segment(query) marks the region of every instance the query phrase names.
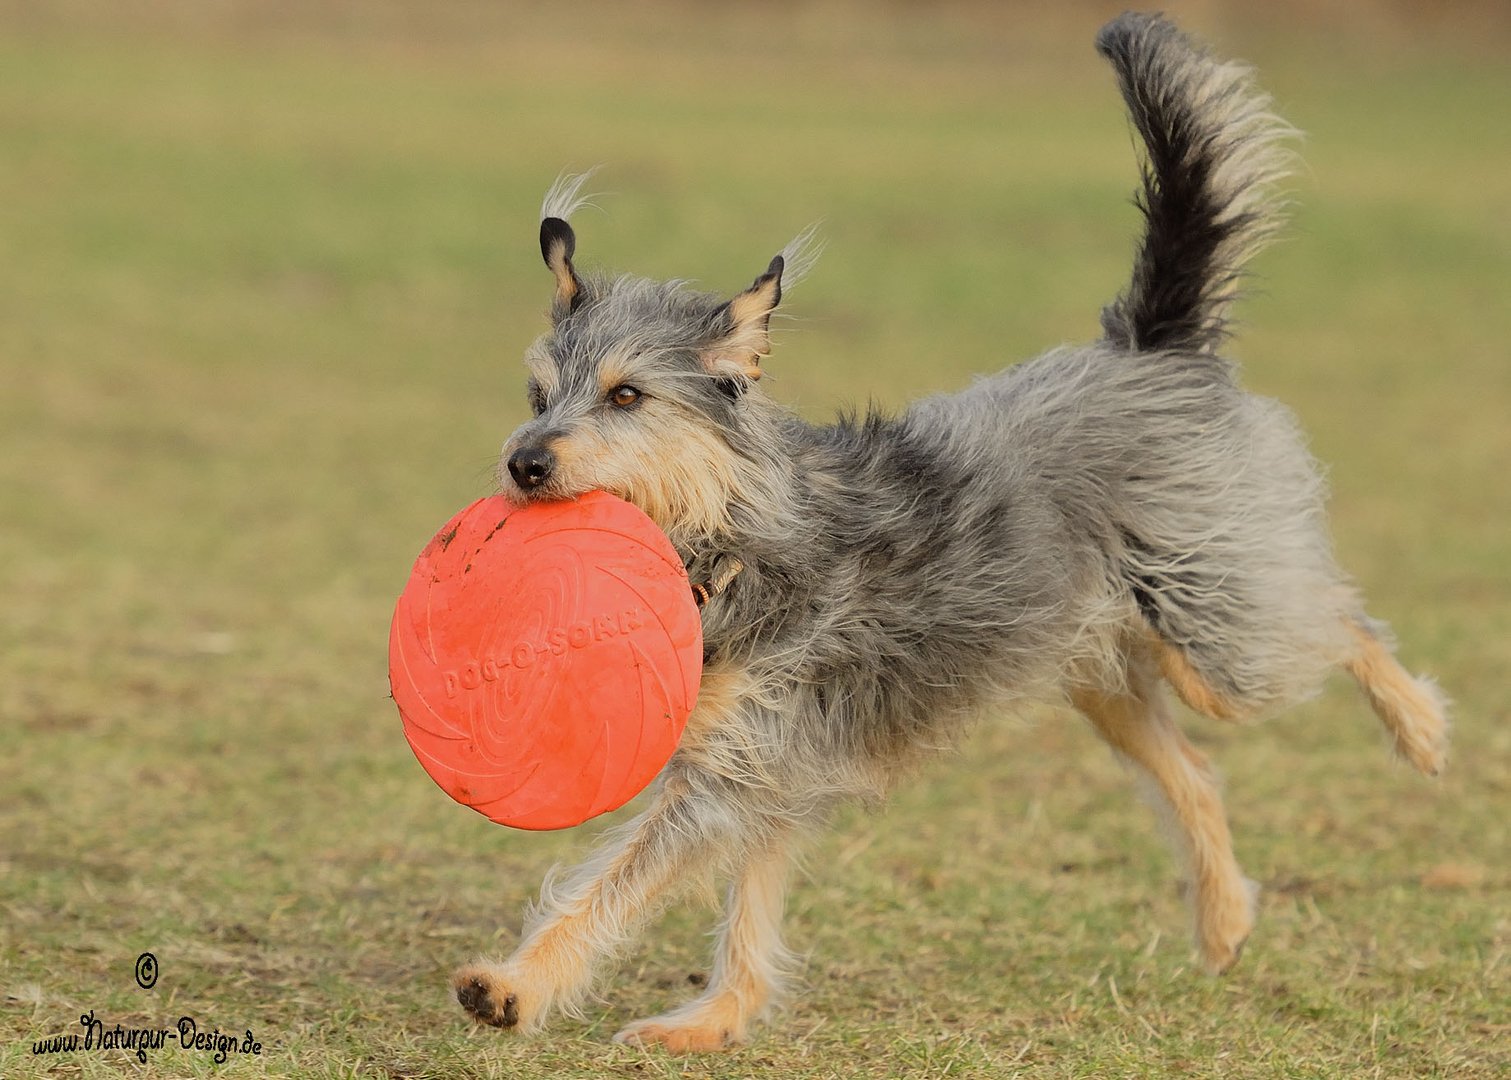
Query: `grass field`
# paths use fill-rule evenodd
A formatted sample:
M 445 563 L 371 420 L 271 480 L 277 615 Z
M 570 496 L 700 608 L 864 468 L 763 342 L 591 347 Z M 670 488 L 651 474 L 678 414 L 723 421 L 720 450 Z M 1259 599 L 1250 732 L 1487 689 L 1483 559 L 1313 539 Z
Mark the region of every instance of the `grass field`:
M 1369 710 L 1346 685 L 1259 728 L 1188 724 L 1224 769 L 1240 860 L 1264 888 L 1260 923 L 1239 968 L 1221 980 L 1194 970 L 1171 859 L 1126 775 L 1073 717 L 987 721 L 878 813 L 850 813 L 815 851 L 790 907 L 790 941 L 808 957 L 804 989 L 749 1048 L 688 1061 L 609 1044 L 618 1025 L 684 997 L 707 962 L 709 911 L 674 908 L 629 959 L 586 1026 L 562 1021 L 527 1043 L 473 1028 L 449 997 L 447 973 L 480 951 L 506 951 L 546 868 L 583 850 L 599 825 L 547 836 L 506 831 L 444 798 L 413 761 L 386 692 L 386 622 L 414 555 L 449 513 L 490 489 L 494 450 L 525 413 L 519 354 L 542 327 L 551 284 L 535 245 L 537 199 L 559 169 L 602 164 L 603 212 L 578 218 L 579 261 L 740 288 L 807 222 L 824 218 L 829 254 L 792 298 L 770 367 L 773 393 L 816 418 L 853 399 L 894 405 L 1061 342 L 1089 337 L 1129 263 L 1134 162 L 1112 81 L 1089 47 L 1105 8 L 1087 4 L 1049 19 L 918 7 L 610 7 L 594 1 L 538 11 L 224 5 L 0 6 L 0 1077 L 248 1075 L 415 1077 L 1504 1076 L 1511 1067 L 1511 355 L 1511 38 L 1497 33 L 1235 21 L 1205 2 L 1186 21 L 1261 66 L 1284 114 L 1308 133 L 1293 236 L 1268 254 L 1236 348 L 1250 384 L 1293 405 L 1331 471 L 1336 542 L 1414 668 L 1435 674 L 1458 703 L 1451 770 L 1430 783 L 1390 760 Z M 182 1016 L 264 1048 L 217 1064 L 207 1051 L 32 1053 L 92 1010 L 108 1025 L 170 1027 Z M 161 964 L 151 992 L 132 979 L 144 950 Z

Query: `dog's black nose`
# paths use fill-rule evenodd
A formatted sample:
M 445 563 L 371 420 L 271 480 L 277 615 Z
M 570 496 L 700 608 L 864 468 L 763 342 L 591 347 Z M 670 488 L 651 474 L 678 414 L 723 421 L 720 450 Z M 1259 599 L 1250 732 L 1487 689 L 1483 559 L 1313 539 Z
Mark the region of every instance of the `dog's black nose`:
M 508 470 L 518 485 L 523 488 L 534 488 L 544 483 L 550 476 L 555 466 L 555 458 L 551 451 L 542 446 L 528 446 L 515 451 L 508 460 Z

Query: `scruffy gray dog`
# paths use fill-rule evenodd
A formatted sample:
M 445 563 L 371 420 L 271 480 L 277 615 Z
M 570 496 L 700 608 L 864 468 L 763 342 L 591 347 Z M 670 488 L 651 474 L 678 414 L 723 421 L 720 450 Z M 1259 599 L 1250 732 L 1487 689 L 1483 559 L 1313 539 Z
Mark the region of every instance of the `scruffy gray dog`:
M 669 535 L 700 585 L 707 656 L 700 695 L 680 746 L 656 783 L 648 806 L 582 867 L 548 882 L 512 957 L 466 965 L 453 980 L 459 1002 L 478 1019 L 511 1030 L 534 1030 L 555 1010 L 577 1012 L 598 970 L 675 889 L 712 866 L 732 879 L 711 974 L 702 995 L 668 1014 L 628 1025 L 616 1039 L 686 1051 L 739 1043 L 768 1008 L 791 962 L 779 932 L 791 851 L 844 798 L 877 798 L 925 752 L 944 746 L 972 714 L 1032 702 L 1069 702 L 1160 792 L 1194 884 L 1195 943 L 1206 969 L 1219 973 L 1235 962 L 1254 921 L 1254 888 L 1236 865 L 1218 789 L 1205 758 L 1177 731 L 1163 683 L 1196 712 L 1243 721 L 1305 699 L 1340 665 L 1357 680 L 1403 757 L 1425 774 L 1440 770 L 1445 742 L 1444 706 L 1432 686 L 1405 673 L 1330 551 L 1320 478 L 1287 409 L 1243 390 L 1220 350 L 1243 265 L 1277 227 L 1274 187 L 1289 161 L 1277 145 L 1288 133 L 1242 66 L 1218 61 L 1157 16 L 1125 15 L 1101 30 L 1096 46 L 1112 64 L 1148 157 L 1139 202 L 1147 223 L 1128 288 L 1103 314 L 1100 342 L 1060 349 L 904 411 L 811 427 L 758 388 L 771 310 L 812 259 L 807 237 L 788 247 L 748 289 L 728 301 L 672 283 L 579 274 L 569 216 L 579 203 L 580 177 L 557 183 L 543 205 L 542 252 L 556 279 L 552 329 L 526 356 L 534 415 L 503 446 L 502 489 L 520 505 L 603 489 L 637 504 Z

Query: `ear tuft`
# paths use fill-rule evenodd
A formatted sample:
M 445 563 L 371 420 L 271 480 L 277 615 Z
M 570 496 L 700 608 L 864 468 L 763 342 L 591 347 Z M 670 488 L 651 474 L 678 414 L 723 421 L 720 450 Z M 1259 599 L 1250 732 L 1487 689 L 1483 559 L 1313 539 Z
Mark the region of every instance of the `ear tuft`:
M 817 222 L 808 226 L 784 247 L 780 254 L 783 260 L 782 281 L 784 289 L 790 289 L 809 275 L 821 256 L 826 245 L 818 234 L 819 226 Z
M 594 195 L 583 195 L 582 190 L 587 182 L 597 171 L 596 167 L 580 174 L 561 173 L 544 196 L 541 207 L 541 219 L 554 217 L 567 221 L 583 206 L 590 205 Z

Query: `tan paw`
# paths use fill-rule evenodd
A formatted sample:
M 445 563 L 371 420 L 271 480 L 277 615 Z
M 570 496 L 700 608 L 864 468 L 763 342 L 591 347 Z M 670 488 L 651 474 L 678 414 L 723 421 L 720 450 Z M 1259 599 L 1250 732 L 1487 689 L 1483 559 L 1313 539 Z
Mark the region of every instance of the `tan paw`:
M 659 1046 L 675 1054 L 718 1051 L 729 1048 L 743 1041 L 743 1033 L 726 1024 L 712 1023 L 707 1020 L 682 1020 L 668 1016 L 633 1022 L 616 1034 L 613 1039 L 617 1043 L 647 1047 Z
M 1257 885 L 1245 878 L 1220 892 L 1217 896 L 1206 896 L 1198 898 L 1197 927 L 1197 946 L 1203 966 L 1209 974 L 1217 975 L 1226 973 L 1237 963 L 1254 925 Z
M 1237 964 L 1247 940 L 1247 934 L 1234 940 L 1202 942 L 1199 949 L 1203 969 L 1210 975 L 1224 975 Z
M 503 966 L 480 961 L 462 967 L 453 975 L 452 983 L 456 998 L 465 1010 L 480 1022 L 508 1030 L 525 1031 L 537 1026 L 540 1002 L 536 995 L 522 994 L 517 980 L 511 978 Z

